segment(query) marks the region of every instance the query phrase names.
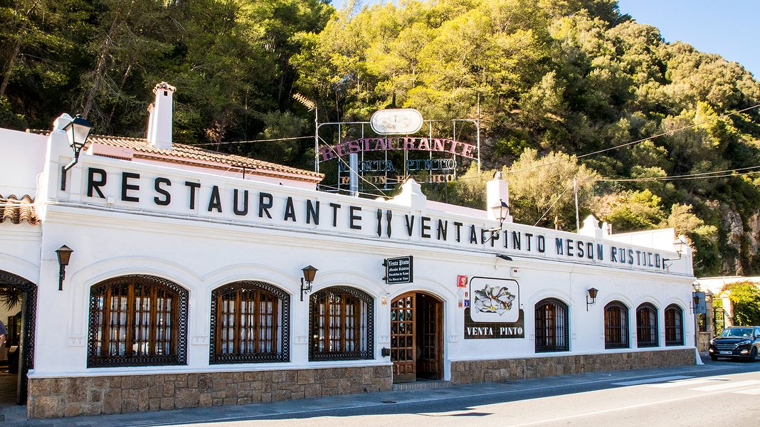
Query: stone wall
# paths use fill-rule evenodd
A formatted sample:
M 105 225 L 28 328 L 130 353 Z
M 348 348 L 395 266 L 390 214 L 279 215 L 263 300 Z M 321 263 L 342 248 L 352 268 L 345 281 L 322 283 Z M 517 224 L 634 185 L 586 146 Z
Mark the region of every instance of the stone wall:
M 112 376 L 53 378 L 29 378 L 28 418 L 45 418 L 167 410 L 184 408 L 255 403 L 335 395 L 392 390 L 392 365 L 381 366 L 291 370 Z M 656 351 L 619 352 L 585 355 L 546 354 L 546 357 L 476 361 L 457 361 L 451 363 L 451 384 L 460 384 L 514 380 L 602 371 L 639 369 L 694 364 L 696 356 L 694 348 Z
M 451 383 L 456 384 L 461 384 L 515 380 L 603 371 L 639 369 L 696 364 L 696 353 L 694 349 L 678 349 L 659 351 L 645 351 L 583 355 L 569 355 L 549 354 L 545 357 L 517 359 L 506 359 L 475 361 L 459 361 L 451 363 Z
M 382 366 L 245 372 L 227 372 L 56 378 L 29 378 L 28 418 L 45 418 L 152 411 L 224 405 L 233 405 L 368 392 L 386 391 L 392 389 L 392 366 Z

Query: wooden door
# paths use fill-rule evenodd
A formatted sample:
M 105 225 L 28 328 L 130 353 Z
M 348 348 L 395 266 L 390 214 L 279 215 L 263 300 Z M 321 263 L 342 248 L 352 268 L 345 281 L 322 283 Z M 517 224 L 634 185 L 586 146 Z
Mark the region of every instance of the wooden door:
M 417 328 L 418 332 L 417 341 L 420 352 L 417 362 L 417 377 L 428 379 L 442 379 L 443 331 L 442 303 L 432 296 L 426 295 L 419 295 L 417 299 Z
M 415 303 L 416 295 L 412 292 L 400 296 L 393 300 L 391 304 L 391 359 L 393 363 L 393 378 L 394 382 L 416 381 L 416 364 L 415 309 Z

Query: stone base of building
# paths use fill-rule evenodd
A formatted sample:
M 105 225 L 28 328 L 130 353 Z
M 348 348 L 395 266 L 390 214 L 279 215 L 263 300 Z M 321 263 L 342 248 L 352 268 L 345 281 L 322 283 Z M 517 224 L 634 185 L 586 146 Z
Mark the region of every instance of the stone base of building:
M 563 356 L 558 354 L 551 354 L 544 357 L 517 359 L 506 359 L 471 361 L 459 361 L 451 363 L 451 384 L 462 384 L 516 380 L 604 371 L 641 369 L 696 364 L 696 353 L 694 349 L 677 349 L 675 350 L 627 352 L 622 353 L 618 352 L 613 353 Z
M 257 403 L 336 395 L 392 390 L 392 366 L 383 366 L 243 372 L 228 372 L 51 378 L 30 378 L 27 410 L 28 418 L 46 418 L 153 411 L 212 406 Z M 694 349 L 622 352 L 584 355 L 569 355 L 549 354 L 545 357 L 451 362 L 451 384 L 461 384 L 515 380 L 604 371 L 638 369 L 696 364 L 696 353 Z
M 28 418 L 45 418 L 138 412 L 224 405 L 233 405 L 327 396 L 392 390 L 392 366 L 383 366 L 243 372 L 228 372 L 142 375 L 52 378 L 30 378 L 27 408 Z

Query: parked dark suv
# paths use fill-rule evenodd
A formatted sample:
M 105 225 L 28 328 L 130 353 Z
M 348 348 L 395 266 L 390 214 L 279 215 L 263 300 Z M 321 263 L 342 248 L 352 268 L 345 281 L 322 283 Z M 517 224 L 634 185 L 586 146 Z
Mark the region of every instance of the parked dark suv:
M 760 326 L 734 326 L 725 329 L 720 336 L 715 338 L 710 341 L 709 353 L 712 360 L 717 360 L 718 357 L 734 357 L 743 358 L 749 361 L 755 361 L 760 350 Z

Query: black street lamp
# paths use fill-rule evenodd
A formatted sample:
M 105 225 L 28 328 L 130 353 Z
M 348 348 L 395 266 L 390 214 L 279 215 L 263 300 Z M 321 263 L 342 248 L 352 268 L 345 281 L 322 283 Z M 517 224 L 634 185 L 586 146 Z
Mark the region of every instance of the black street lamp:
M 483 242 L 484 243 L 488 242 L 489 240 L 498 239 L 499 233 L 501 232 L 503 224 L 509 213 L 509 207 L 507 203 L 500 199 L 499 204 L 490 208 L 494 216 L 494 217 L 498 218 L 499 223 L 498 227 L 491 228 L 484 230 L 491 233 L 490 237 L 486 238 Z
M 72 148 L 74 155 L 74 159 L 68 164 L 62 167 L 61 190 L 65 192 L 66 186 L 66 172 L 78 163 L 80 153 L 86 142 L 92 127 L 89 122 L 79 115 L 78 115 L 62 129 L 66 131 L 70 147 Z

